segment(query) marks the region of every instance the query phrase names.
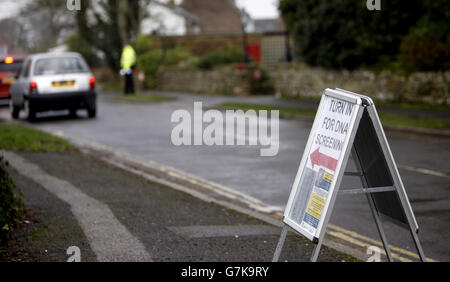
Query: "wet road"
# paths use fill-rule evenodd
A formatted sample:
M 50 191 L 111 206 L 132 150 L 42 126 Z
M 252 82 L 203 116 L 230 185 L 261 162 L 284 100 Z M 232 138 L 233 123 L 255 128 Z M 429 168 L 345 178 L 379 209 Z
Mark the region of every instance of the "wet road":
M 226 101 L 257 103 L 267 98 L 246 98 L 190 95 L 176 95 L 178 100 L 154 104 L 139 104 L 113 101 L 110 95 L 101 95 L 99 103 L 99 117 L 94 120 L 87 119 L 81 110 L 77 119 L 57 118 L 44 118 L 33 125 L 44 130 L 103 144 L 131 154 L 142 160 L 152 160 L 164 165 L 168 165 L 240 191 L 257 198 L 276 209 L 283 210 L 288 198 L 311 126 L 311 122 L 292 120 L 280 120 L 280 132 L 279 153 L 274 157 L 260 157 L 261 146 L 173 146 L 170 136 L 173 128 L 176 124 L 170 122 L 171 114 L 178 109 L 185 109 L 192 112 L 194 101 L 202 101 L 204 109 Z M 450 236 L 450 178 L 417 172 L 414 168 L 423 168 L 450 175 L 450 143 L 435 139 L 429 140 L 424 138 L 414 139 L 392 135 L 387 135 L 395 158 L 400 168 L 410 167 L 408 169 L 399 169 L 421 230 L 419 234 L 426 256 L 438 260 L 450 261 L 450 247 L 448 243 Z M 337 200 L 331 223 L 362 235 L 379 240 L 367 202 L 365 195 L 347 196 L 341 195 Z M 402 229 L 388 222 L 384 222 L 389 243 L 407 250 L 414 252 L 414 245 L 407 230 Z M 357 180 L 345 178 L 342 187 L 355 188 L 361 186 Z M 0 108 L 0 118 L 8 118 L 7 108 Z

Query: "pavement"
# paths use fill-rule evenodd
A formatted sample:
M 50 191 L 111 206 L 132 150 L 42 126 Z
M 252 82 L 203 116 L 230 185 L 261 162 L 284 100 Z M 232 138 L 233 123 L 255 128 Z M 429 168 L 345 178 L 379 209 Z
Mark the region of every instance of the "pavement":
M 205 189 L 219 191 L 221 196 L 243 199 L 257 210 L 261 212 L 280 214 L 287 201 L 311 126 L 311 122 L 298 120 L 280 120 L 280 150 L 277 156 L 269 158 L 259 157 L 259 146 L 185 146 L 177 147 L 171 144 L 170 135 L 174 124 L 170 122 L 170 116 L 176 109 L 185 109 L 192 112 L 194 101 L 202 101 L 205 109 L 224 102 L 262 103 L 273 101 L 271 97 L 241 97 L 205 96 L 176 93 L 165 94 L 179 98 L 174 101 L 155 104 L 141 104 L 112 101 L 113 94 L 101 93 L 99 101 L 99 117 L 94 120 L 87 119 L 81 111 L 77 119 L 69 119 L 59 113 L 48 115 L 31 125 L 37 128 L 94 146 L 107 148 L 107 151 L 129 156 L 137 163 L 147 166 L 158 167 L 172 175 L 179 175 L 205 184 Z M 436 260 L 448 261 L 450 257 L 450 247 L 447 243 L 450 236 L 448 225 L 450 214 L 448 209 L 450 198 L 449 192 L 450 164 L 445 161 L 450 154 L 450 144 L 447 139 L 433 138 L 426 136 L 389 133 L 388 139 L 420 227 L 419 237 L 427 257 Z M 364 195 L 338 197 L 327 234 L 337 242 L 361 251 L 372 245 L 380 246 L 379 238 L 366 200 Z M 389 243 L 394 246 L 394 259 L 404 261 L 417 260 L 414 245 L 408 231 L 387 222 L 383 222 Z M 360 187 L 359 181 L 349 178 L 343 180 L 343 186 L 350 188 Z M 9 115 L 6 107 L 0 110 L 0 118 L 8 119 Z M 292 101 L 282 101 L 283 105 Z
M 23 260 L 38 261 L 65 261 L 70 257 L 66 252 L 68 248 L 74 246 L 79 248 L 82 261 L 117 261 L 238 262 L 266 262 L 271 261 L 281 229 L 268 223 L 226 207 L 202 200 L 180 191 L 161 185 L 77 151 L 61 153 L 22 153 L 2 152 L 10 164 L 9 171 L 19 188 L 23 192 L 28 213 L 25 217 L 27 228 L 20 230 L 15 248 L 26 254 Z M 281 261 L 307 261 L 312 251 L 313 245 L 307 240 L 290 233 L 281 256 Z M 324 246 L 319 259 L 325 261 L 354 261 L 352 257 Z

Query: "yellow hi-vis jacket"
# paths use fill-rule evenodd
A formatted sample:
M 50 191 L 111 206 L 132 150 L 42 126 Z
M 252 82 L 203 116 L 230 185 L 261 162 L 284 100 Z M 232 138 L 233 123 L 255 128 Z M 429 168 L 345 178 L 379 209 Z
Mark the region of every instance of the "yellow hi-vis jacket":
M 126 45 L 122 51 L 121 60 L 120 65 L 121 63 L 121 68 L 124 70 L 129 70 L 133 66 L 136 64 L 136 54 L 134 50 L 131 45 Z

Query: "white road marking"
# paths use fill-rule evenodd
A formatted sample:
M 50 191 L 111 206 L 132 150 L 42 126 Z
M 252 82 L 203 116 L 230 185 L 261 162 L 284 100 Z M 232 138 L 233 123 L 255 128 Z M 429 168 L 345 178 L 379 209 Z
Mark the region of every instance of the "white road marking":
M 398 164 L 398 168 L 401 169 L 419 173 L 434 176 L 448 178 L 450 178 L 450 174 L 448 173 L 432 170 L 428 169 L 412 167 L 413 166 L 399 165 Z
M 11 152 L 4 152 L 4 155 L 12 167 L 16 169 L 19 173 L 41 185 L 47 190 L 63 201 L 70 205 L 72 213 L 76 218 L 84 232 L 89 242 L 92 249 L 97 256 L 97 260 L 103 262 L 136 261 L 152 261 L 150 254 L 146 251 L 145 246 L 135 237 L 120 223 L 106 204 L 100 202 L 95 199 L 90 197 L 68 182 L 48 174 L 41 169 L 36 165 Z

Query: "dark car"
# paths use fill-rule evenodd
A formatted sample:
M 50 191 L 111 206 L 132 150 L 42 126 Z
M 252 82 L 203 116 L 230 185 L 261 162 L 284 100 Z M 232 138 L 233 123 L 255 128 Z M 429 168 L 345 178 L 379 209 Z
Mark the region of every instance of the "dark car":
M 7 56 L 0 59 L 0 99 L 10 99 L 9 94 L 10 86 L 15 82 L 16 78 L 24 60 L 24 57 L 12 56 Z

